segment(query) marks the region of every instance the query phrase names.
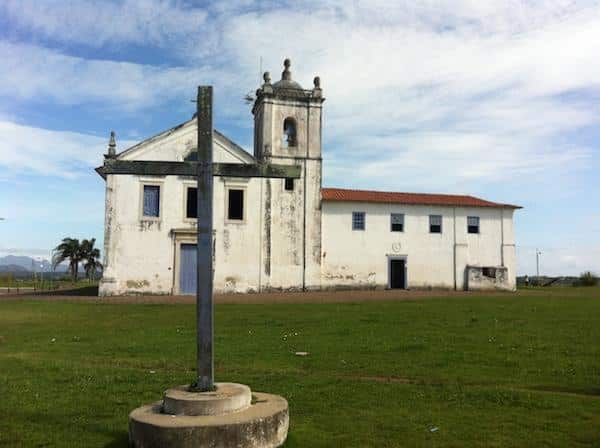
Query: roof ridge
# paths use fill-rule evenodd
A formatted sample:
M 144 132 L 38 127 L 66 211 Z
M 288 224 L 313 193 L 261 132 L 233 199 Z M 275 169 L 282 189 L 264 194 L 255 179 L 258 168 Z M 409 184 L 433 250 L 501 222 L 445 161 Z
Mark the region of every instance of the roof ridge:
M 395 194 L 419 195 L 442 196 L 468 197 L 476 199 L 481 199 L 474 196 L 465 194 L 451 193 L 436 193 L 420 192 L 398 191 L 379 190 L 367 189 L 353 189 L 334 187 L 322 187 L 322 189 L 326 189 L 344 191 L 367 192 L 372 193 Z
M 130 153 L 138 149 L 145 144 L 166 136 L 196 121 L 197 118 L 195 114 L 192 118 L 164 130 L 142 140 L 116 154 L 117 158 Z M 213 127 L 213 132 L 232 146 L 236 150 L 242 152 L 251 159 L 254 160 L 254 156 L 222 132 Z
M 505 208 L 509 208 L 518 209 L 523 207 L 510 204 L 494 202 L 471 195 L 459 194 L 437 193 L 419 193 L 370 190 L 347 189 L 332 187 L 323 187 L 321 190 L 321 196 L 323 200 L 347 202 L 402 203 L 403 204 L 474 207 Z

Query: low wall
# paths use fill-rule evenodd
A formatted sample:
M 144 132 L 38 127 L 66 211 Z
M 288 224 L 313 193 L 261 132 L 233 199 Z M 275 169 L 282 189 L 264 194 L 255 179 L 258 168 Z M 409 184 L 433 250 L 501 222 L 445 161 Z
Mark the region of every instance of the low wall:
M 508 276 L 508 268 L 505 266 L 466 266 L 466 289 L 470 291 L 487 290 L 501 290 L 510 291 L 514 290 Z

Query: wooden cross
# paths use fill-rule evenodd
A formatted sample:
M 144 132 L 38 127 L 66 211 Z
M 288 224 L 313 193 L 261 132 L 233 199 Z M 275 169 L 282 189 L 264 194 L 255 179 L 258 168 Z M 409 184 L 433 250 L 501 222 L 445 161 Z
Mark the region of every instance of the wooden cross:
M 110 154 L 105 158 L 104 165 L 97 170 L 104 177 L 108 175 L 167 175 L 192 176 L 197 177 L 197 377 L 191 386 L 191 390 L 202 392 L 214 390 L 213 283 L 212 251 L 213 217 L 213 176 L 239 177 L 300 178 L 300 167 L 295 165 L 282 165 L 262 163 L 250 164 L 213 163 L 213 86 L 199 86 L 197 100 L 198 160 L 194 162 L 144 161 L 132 161 L 118 160 L 114 154 Z

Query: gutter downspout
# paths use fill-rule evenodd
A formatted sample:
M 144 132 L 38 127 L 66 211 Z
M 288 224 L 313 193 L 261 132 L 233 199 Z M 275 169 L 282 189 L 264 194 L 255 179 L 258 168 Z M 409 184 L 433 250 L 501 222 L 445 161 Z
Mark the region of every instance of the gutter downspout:
M 504 257 L 504 207 L 503 209 L 502 207 L 500 216 L 501 218 L 501 243 L 500 252 L 501 266 L 505 266 Z
M 457 262 L 456 239 L 456 209 L 457 208 L 453 207 L 453 272 L 454 286 L 454 290 L 457 290 L 457 278 L 456 274 L 457 266 Z

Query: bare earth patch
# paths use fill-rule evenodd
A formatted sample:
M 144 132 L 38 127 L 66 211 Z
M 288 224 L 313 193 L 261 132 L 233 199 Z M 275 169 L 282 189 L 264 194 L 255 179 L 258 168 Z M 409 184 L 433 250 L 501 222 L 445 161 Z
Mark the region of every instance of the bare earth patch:
M 245 304 L 298 303 L 331 303 L 354 302 L 388 301 L 414 300 L 444 297 L 463 297 L 472 293 L 464 291 L 440 290 L 347 290 L 343 291 L 280 292 L 256 293 L 245 294 L 235 293 L 215 295 L 215 303 Z M 0 300 L 5 299 L 64 301 L 82 301 L 91 302 L 122 303 L 127 304 L 136 303 L 165 304 L 169 303 L 178 304 L 193 304 L 197 299 L 192 295 L 173 296 L 169 295 L 146 295 L 101 297 L 86 295 L 77 295 L 70 291 L 64 295 L 59 292 L 48 293 L 6 294 L 0 295 Z M 498 294 L 498 292 L 490 292 L 482 294 Z M 482 291 L 476 294 L 481 295 Z

